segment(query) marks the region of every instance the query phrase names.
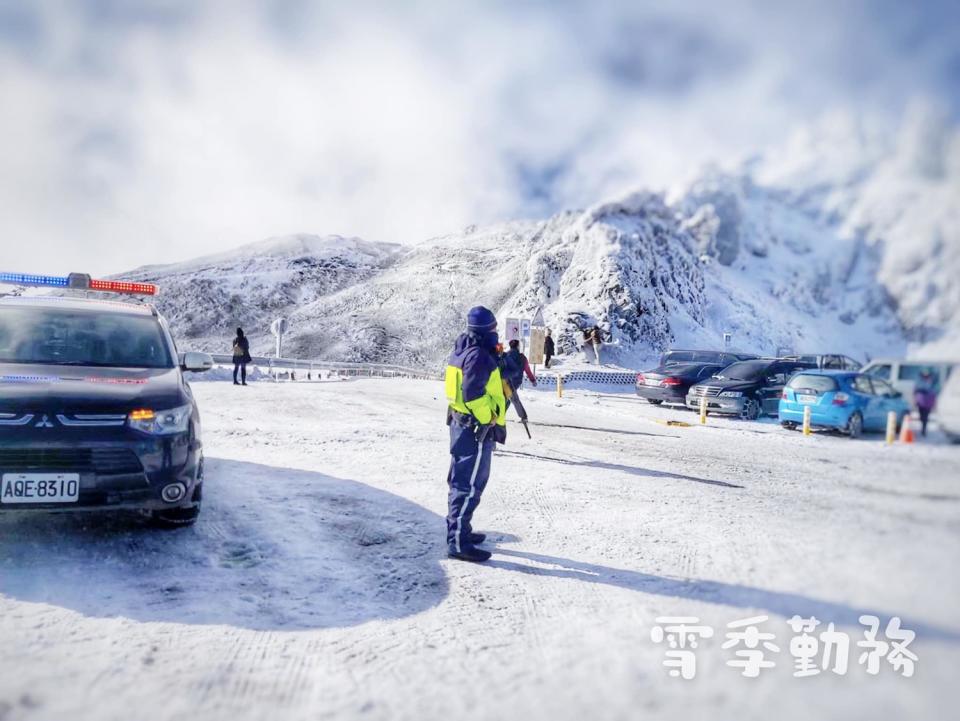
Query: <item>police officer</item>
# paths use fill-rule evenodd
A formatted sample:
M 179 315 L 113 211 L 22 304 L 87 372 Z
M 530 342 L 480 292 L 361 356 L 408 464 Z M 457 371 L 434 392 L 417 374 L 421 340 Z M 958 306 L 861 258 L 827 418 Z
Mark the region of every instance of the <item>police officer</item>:
M 448 404 L 451 463 L 448 478 L 449 491 L 447 525 L 448 552 L 451 557 L 474 562 L 482 562 L 490 559 L 491 553 L 476 546 L 485 540 L 484 534 L 473 532 L 471 524 L 473 514 L 479 503 L 489 476 L 494 443 L 506 441 L 505 411 L 506 405 L 496 351 L 498 343 L 497 324 L 494 314 L 485 307 L 477 306 L 468 311 L 467 331 L 460 335 L 450 356 L 446 370 L 445 387 Z

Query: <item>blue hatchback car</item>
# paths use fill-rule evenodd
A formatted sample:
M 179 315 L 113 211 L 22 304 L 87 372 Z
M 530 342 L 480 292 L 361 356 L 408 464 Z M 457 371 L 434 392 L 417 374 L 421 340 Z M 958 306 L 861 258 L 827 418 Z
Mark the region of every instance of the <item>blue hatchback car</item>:
M 811 425 L 817 428 L 834 429 L 846 433 L 852 438 L 858 437 L 865 431 L 883 431 L 886 427 L 888 412 L 896 412 L 898 427 L 911 408 L 906 399 L 886 381 L 857 372 L 815 369 L 803 371 L 793 376 L 784 388 L 779 405 L 779 418 L 783 427 L 792 429 L 803 423 L 804 407 L 811 407 Z

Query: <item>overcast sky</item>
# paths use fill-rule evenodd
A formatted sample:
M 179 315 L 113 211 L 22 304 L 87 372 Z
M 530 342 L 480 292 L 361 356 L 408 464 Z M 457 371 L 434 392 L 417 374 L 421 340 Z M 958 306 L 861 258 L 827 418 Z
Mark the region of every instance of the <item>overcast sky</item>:
M 181 260 L 275 235 L 302 232 L 411 243 L 477 223 L 544 215 L 563 207 L 581 207 L 634 187 L 666 188 L 711 161 L 728 163 L 785 136 L 790 128 L 837 107 L 895 116 L 913 96 L 934 96 L 956 117 L 960 96 L 960 2 L 562 2 L 329 2 L 177 2 L 0 0 L 0 270 L 116 272 L 143 264 Z

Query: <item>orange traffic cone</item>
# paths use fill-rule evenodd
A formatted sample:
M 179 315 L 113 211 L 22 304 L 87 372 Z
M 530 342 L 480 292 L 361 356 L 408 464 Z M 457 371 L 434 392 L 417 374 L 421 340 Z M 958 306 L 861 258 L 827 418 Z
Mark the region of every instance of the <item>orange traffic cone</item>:
M 910 414 L 904 416 L 902 423 L 899 442 L 909 444 L 914 443 L 915 439 L 914 433 L 910 424 Z

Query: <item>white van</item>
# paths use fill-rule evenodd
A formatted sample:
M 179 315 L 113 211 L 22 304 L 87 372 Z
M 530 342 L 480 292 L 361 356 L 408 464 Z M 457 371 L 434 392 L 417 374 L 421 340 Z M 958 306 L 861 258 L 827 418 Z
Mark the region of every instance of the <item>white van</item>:
M 937 388 L 943 388 L 957 363 L 953 362 L 898 359 L 875 359 L 869 363 L 862 369 L 863 373 L 888 381 L 913 404 L 913 394 L 916 383 L 924 369 L 929 369 L 933 372 Z
M 937 405 L 934 412 L 934 416 L 940 428 L 953 443 L 960 443 L 960 373 L 955 373 L 944 386 L 937 400 Z

